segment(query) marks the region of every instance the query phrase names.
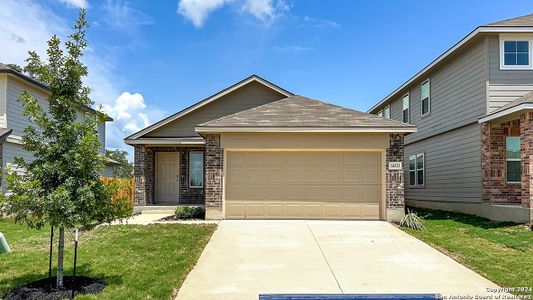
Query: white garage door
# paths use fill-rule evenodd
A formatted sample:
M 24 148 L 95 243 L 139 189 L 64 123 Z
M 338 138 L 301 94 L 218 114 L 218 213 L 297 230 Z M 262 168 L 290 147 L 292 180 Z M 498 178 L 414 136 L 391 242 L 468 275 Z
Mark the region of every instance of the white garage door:
M 226 165 L 225 202 L 226 217 L 230 219 L 380 219 L 380 215 L 383 191 L 382 182 L 381 152 L 329 151 L 228 151 Z

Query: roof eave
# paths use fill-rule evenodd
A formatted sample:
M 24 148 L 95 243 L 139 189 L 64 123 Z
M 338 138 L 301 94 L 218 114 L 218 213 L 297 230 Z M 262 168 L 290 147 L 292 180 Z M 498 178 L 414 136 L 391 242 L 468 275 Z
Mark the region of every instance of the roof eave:
M 193 138 L 149 138 L 127 139 L 124 140 L 126 144 L 134 146 L 135 145 L 157 144 L 162 145 L 205 145 L 205 140 L 201 137 L 197 137 Z
M 414 133 L 417 131 L 416 127 L 329 127 L 331 128 L 325 127 L 196 127 L 195 131 L 199 133 Z
M 510 33 L 529 32 L 533 32 L 533 26 L 498 26 L 494 25 L 488 26 L 479 26 L 462 39 L 439 56 L 429 64 L 409 79 L 379 102 L 366 111 L 370 114 L 386 103 L 411 84 L 425 74 L 442 61 L 480 33 Z
M 508 108 L 482 117 L 478 119 L 478 123 L 482 123 L 500 118 L 520 111 L 525 110 L 533 110 L 533 103 L 524 103 L 514 106 Z

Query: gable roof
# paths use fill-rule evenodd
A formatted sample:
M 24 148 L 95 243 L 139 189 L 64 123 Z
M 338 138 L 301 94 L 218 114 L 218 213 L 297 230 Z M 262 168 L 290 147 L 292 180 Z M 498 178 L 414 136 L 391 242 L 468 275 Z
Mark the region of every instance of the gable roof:
M 291 96 L 267 104 L 239 112 L 200 124 L 196 128 L 196 132 L 210 132 L 269 131 L 299 132 L 303 131 L 322 132 L 415 132 L 416 128 L 412 125 L 347 108 L 301 96 Z
M 533 14 L 529 14 L 527 15 L 521 16 L 513 18 L 503 20 L 487 24 L 484 26 L 491 26 L 495 27 L 502 26 L 533 26 Z
M 44 84 L 8 66 L 4 64 L 0 63 L 0 74 L 9 74 L 38 87 L 44 90 L 49 91 L 49 87 Z M 88 106 L 82 105 L 81 106 L 82 109 L 96 115 L 97 114 L 102 114 L 102 113 Z M 106 114 L 104 114 L 106 122 L 107 121 L 113 121 L 113 119 Z
M 217 100 L 226 95 L 252 82 L 257 82 L 288 97 L 293 95 L 292 93 L 278 86 L 263 78 L 254 74 L 234 84 L 229 87 L 218 92 L 188 107 L 153 124 L 125 138 L 127 140 L 136 139 L 175 120 L 205 105 Z
M 466 36 L 459 41 L 418 72 L 380 101 L 369 109 L 367 112 L 373 112 L 389 101 L 397 97 L 407 87 L 415 81 L 419 80 L 440 63 L 472 40 L 480 34 L 485 33 L 505 33 L 528 32 L 533 32 L 533 14 L 523 16 L 487 24 L 485 25 L 479 26 L 472 31 Z
M 533 109 L 533 91 L 526 94 L 497 109 L 485 116 L 480 118 L 479 121 L 480 123 L 492 120 L 521 110 L 529 109 Z

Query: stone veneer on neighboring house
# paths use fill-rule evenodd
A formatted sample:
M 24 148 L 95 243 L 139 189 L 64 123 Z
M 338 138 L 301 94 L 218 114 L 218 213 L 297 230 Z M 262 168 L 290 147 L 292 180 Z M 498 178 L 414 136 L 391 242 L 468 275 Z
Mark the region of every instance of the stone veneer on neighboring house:
M 404 172 L 402 167 L 400 170 L 389 170 L 388 166 L 389 162 L 403 162 L 404 156 L 404 134 L 389 134 L 389 147 L 386 151 L 386 197 L 387 219 L 388 220 L 398 221 L 404 214 Z
M 135 152 L 134 175 L 134 182 L 135 206 L 143 206 L 149 204 L 154 204 L 155 196 L 155 152 L 179 152 L 179 204 L 198 204 L 203 205 L 205 200 L 205 192 L 204 188 L 190 188 L 188 182 L 188 162 L 189 158 L 188 151 L 194 151 L 203 150 L 203 147 L 187 147 L 165 146 L 153 146 L 135 145 Z
M 520 204 L 524 207 L 531 207 L 532 195 L 532 186 L 533 180 L 531 174 L 532 173 L 530 161 L 533 157 L 533 112 L 520 113 L 520 119 L 511 120 L 498 124 L 492 124 L 488 122 L 481 123 L 481 159 L 483 187 L 482 194 L 482 200 L 487 203 Z M 520 136 L 521 152 L 521 170 L 522 174 L 521 183 L 508 183 L 506 177 L 506 150 L 505 141 L 507 136 Z

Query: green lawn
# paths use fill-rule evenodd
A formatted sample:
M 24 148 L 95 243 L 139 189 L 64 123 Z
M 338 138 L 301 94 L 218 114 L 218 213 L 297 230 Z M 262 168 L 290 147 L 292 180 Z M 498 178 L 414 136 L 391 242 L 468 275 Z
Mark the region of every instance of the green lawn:
M 463 214 L 431 210 L 417 209 L 415 210 L 423 219 L 423 223 L 428 231 L 419 231 L 403 228 L 403 230 L 442 251 L 446 253 L 461 263 L 481 274 L 490 280 L 504 287 L 533 287 L 533 231 L 527 230 L 525 225 L 518 225 L 511 223 L 493 222 L 479 217 Z
M 105 279 L 107 285 L 101 294 L 94 296 L 80 296 L 79 299 L 171 299 L 177 292 L 185 278 L 196 262 L 215 229 L 216 225 L 194 225 L 158 224 L 156 225 L 133 225 L 103 226 L 81 234 L 78 255 L 78 274 Z M 10 220 L 0 219 L 0 230 L 6 237 L 13 252 L 9 254 L 0 254 L 0 298 L 11 288 L 48 276 L 48 267 L 49 228 L 38 230 L 29 230 L 23 225 L 15 224 Z M 72 275 L 73 246 L 72 237 L 67 233 L 65 275 Z

